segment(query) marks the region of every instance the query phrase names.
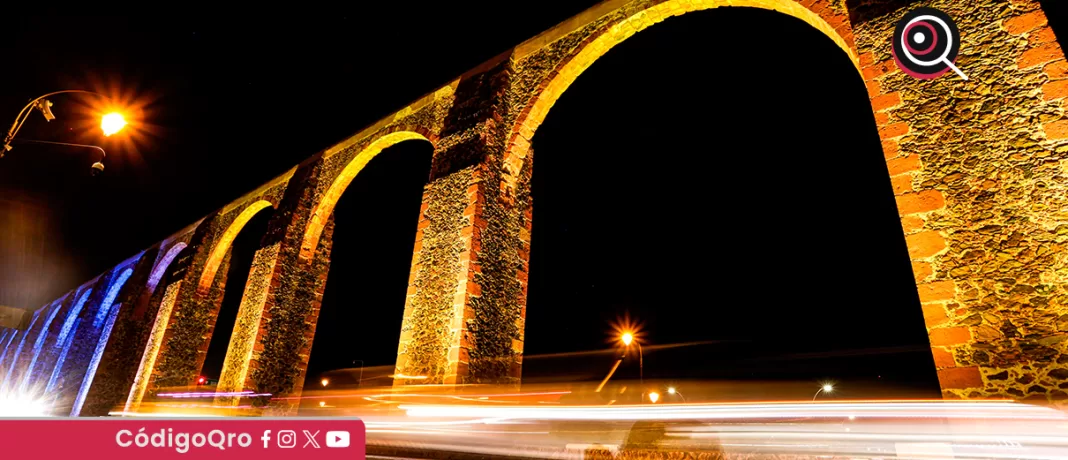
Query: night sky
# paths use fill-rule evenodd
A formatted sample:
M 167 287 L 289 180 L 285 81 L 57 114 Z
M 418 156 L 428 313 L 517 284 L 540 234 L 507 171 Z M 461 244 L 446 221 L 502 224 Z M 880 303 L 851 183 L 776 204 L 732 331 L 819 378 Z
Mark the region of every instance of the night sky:
M 564 373 L 575 379 L 599 379 L 611 364 L 608 354 L 575 360 L 540 358 L 536 355 L 608 348 L 610 324 L 626 315 L 643 324 L 646 377 L 862 381 L 937 396 L 937 386 L 911 270 L 872 113 L 862 81 L 844 53 L 822 34 L 798 20 L 769 11 L 723 8 L 670 19 L 618 46 L 588 70 L 557 103 L 534 138 L 534 212 L 524 380 L 535 381 Z M 544 5 L 517 16 L 485 2 L 372 10 L 324 10 L 264 19 L 172 15 L 166 18 L 45 16 L 6 21 L 7 50 L 0 112 L 12 118 L 28 99 L 56 89 L 94 89 L 138 108 L 128 133 L 100 139 L 92 115 L 95 98 L 55 96 L 55 122 L 33 114 L 18 138 L 99 144 L 109 151 L 104 175 L 89 177 L 94 152 L 18 144 L 0 163 L 5 247 L 0 303 L 38 306 L 129 257 L 469 69 L 586 8 L 592 0 L 563 7 Z M 433 148 L 426 142 L 410 141 L 384 151 L 356 179 L 336 206 L 333 260 L 308 375 L 355 365 L 393 365 L 421 194 Z M 220 324 L 232 324 L 252 256 L 270 214 L 259 214 L 235 242 Z M 215 336 L 203 374 L 218 376 L 229 330 Z M 656 345 L 702 342 L 663 350 Z M 637 371 L 629 364 L 620 371 L 629 378 Z

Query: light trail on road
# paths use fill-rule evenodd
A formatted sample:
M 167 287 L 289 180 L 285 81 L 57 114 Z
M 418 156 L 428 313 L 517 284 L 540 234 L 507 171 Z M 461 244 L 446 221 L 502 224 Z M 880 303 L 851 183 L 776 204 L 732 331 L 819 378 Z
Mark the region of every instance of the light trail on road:
M 683 382 L 691 403 L 641 403 L 643 393 L 667 387 L 649 382 L 619 382 L 599 393 L 581 384 L 523 385 L 523 392 L 512 386 L 478 385 L 429 385 L 325 390 L 273 400 L 301 406 L 300 416 L 358 416 L 366 423 L 369 458 L 446 458 L 460 454 L 491 457 L 575 459 L 670 453 L 700 453 L 742 458 L 765 455 L 850 458 L 857 459 L 921 458 L 928 459 L 1068 459 L 1068 413 L 1056 408 L 1010 401 L 866 400 L 708 402 L 723 389 L 732 389 L 724 383 Z M 174 415 L 218 414 L 232 416 L 256 416 L 259 410 L 249 406 L 214 406 L 215 392 L 199 390 L 167 393 L 157 401 L 143 405 L 147 413 L 112 413 L 123 416 Z M 752 392 L 766 392 L 771 387 L 753 386 Z
M 623 406 L 568 406 L 424 405 L 406 402 L 397 407 L 404 415 L 365 416 L 370 445 L 384 447 L 404 445 L 407 449 L 499 455 L 545 457 L 547 452 L 555 452 L 561 458 L 582 458 L 586 450 L 628 451 L 635 450 L 753 454 L 849 456 L 853 458 L 1019 459 L 1051 460 L 1068 458 L 1068 414 L 1052 408 L 1011 402 L 923 401 L 850 401 L 846 402 L 803 403 L 789 402 L 704 404 L 654 404 Z

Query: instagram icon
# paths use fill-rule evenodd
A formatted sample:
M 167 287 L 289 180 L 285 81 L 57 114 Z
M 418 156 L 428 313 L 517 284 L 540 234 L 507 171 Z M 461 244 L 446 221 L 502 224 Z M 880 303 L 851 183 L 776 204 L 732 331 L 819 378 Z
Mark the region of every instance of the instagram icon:
M 277 444 L 279 448 L 290 449 L 296 447 L 296 435 L 295 431 L 291 430 L 278 431 Z

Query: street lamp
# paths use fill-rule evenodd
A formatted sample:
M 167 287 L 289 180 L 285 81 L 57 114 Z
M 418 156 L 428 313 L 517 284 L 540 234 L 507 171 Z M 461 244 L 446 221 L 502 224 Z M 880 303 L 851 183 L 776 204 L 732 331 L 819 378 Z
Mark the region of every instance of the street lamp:
M 114 112 L 105 115 L 102 117 L 101 128 L 105 136 L 109 136 L 116 133 L 125 127 L 127 123 L 124 118 L 120 113 Z
M 599 393 L 618 368 L 622 362 L 626 357 L 626 352 L 629 348 L 629 346 L 634 340 L 634 334 L 630 332 L 625 332 L 620 335 L 620 340 L 625 346 L 623 353 L 617 360 L 610 371 L 596 389 L 595 392 Z
M 658 392 L 652 391 L 654 392 L 649 392 L 648 395 L 650 402 L 655 404 L 659 399 L 660 396 Z
M 673 387 L 668 387 L 667 390 L 668 394 L 675 395 L 679 396 L 685 402 L 686 400 L 682 393 L 678 391 L 675 387 L 671 386 Z
M 20 111 L 11 127 L 8 131 L 0 148 L 0 158 L 13 149 L 11 144 L 20 129 L 35 109 L 41 113 L 48 122 L 56 118 L 51 109 L 53 103 L 46 98 L 55 95 L 69 93 L 80 93 L 100 96 L 100 94 L 91 91 L 79 90 L 63 90 L 45 94 L 32 100 Z M 103 116 L 101 123 L 101 128 L 105 136 L 109 136 L 118 132 L 127 124 L 123 116 L 118 113 L 109 113 Z M 57 145 L 89 148 L 98 150 L 102 153 L 102 157 L 107 155 L 102 148 L 94 145 L 65 143 L 33 140 L 20 140 L 20 142 Z M 102 162 L 97 162 L 92 165 L 94 175 L 104 170 Z
M 621 335 L 620 339 L 624 346 L 628 348 L 632 343 L 636 345 L 638 349 L 639 353 L 639 361 L 640 381 L 643 385 L 644 380 L 643 377 L 643 354 L 640 342 L 636 340 L 633 332 L 627 331 Z
M 813 398 L 814 402 L 818 396 L 821 392 L 831 393 L 833 390 L 833 386 L 828 383 L 824 383 L 820 388 L 815 394 Z
M 321 385 L 324 387 L 328 386 L 329 382 L 329 379 L 325 378 L 321 379 Z

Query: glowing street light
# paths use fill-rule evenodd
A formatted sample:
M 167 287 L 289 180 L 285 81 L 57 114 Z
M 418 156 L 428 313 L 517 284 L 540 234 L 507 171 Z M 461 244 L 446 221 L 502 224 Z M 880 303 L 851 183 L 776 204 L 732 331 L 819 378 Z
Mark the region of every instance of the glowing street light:
M 20 111 L 11 127 L 6 134 L 0 147 L 0 158 L 13 149 L 11 144 L 24 123 L 35 110 L 40 112 L 46 121 L 53 121 L 56 117 L 51 109 L 53 103 L 46 98 L 55 95 L 69 93 L 81 93 L 102 96 L 92 91 L 78 90 L 62 90 L 49 93 L 32 100 Z M 116 133 L 125 127 L 127 123 L 121 114 L 114 112 L 104 115 L 101 121 L 101 127 L 105 136 L 109 136 Z M 100 151 L 103 157 L 107 156 L 102 148 L 94 145 L 20 139 L 19 142 L 88 148 Z M 93 164 L 91 172 L 95 176 L 104 170 L 102 159 Z
M 122 114 L 115 112 L 106 114 L 102 118 L 101 127 L 105 136 L 110 136 L 122 130 L 127 124 Z
M 652 391 L 654 392 L 649 392 L 648 395 L 650 402 L 655 404 L 659 399 L 660 396 L 658 392 Z
M 629 320 L 624 320 L 621 324 L 614 326 L 615 331 L 619 334 L 618 339 L 624 346 L 624 350 L 622 354 L 617 360 L 607 375 L 598 386 L 595 391 L 599 393 L 614 374 L 624 359 L 629 348 L 632 343 L 638 345 L 639 353 L 639 359 L 640 373 L 643 374 L 642 365 L 641 347 L 636 336 L 635 327 L 631 324 Z
M 328 386 L 330 382 L 329 379 L 325 378 L 324 377 L 321 381 L 321 385 L 324 387 Z
M 833 386 L 829 383 L 824 383 L 821 387 L 815 394 L 813 398 L 814 402 L 818 396 L 821 392 L 830 393 L 834 390 Z
M 636 345 L 638 349 L 639 353 L 639 360 L 640 382 L 642 383 L 644 382 L 643 373 L 643 354 L 640 342 L 635 339 L 635 334 L 630 331 L 624 331 L 620 337 L 621 342 L 628 348 L 632 343 Z
M 678 390 L 674 387 L 672 386 L 667 388 L 667 393 L 671 395 L 676 395 L 683 399 L 685 402 L 685 398 L 680 391 L 679 393 Z

